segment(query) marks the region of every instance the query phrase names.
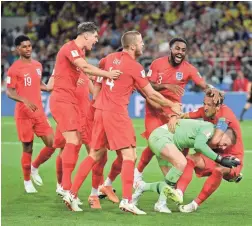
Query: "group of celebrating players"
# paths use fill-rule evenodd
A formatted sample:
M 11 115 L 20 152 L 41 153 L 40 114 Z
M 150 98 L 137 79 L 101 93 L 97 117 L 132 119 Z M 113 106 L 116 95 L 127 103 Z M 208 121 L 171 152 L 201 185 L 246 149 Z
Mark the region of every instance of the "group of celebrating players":
M 218 188 L 223 178 L 229 181 L 237 182 L 242 178 L 241 171 L 243 164 L 243 145 L 239 123 L 230 108 L 223 104 L 224 96 L 221 92 L 207 85 L 197 69 L 185 60 L 188 46 L 186 40 L 179 38 L 173 38 L 170 42 L 170 50 L 168 56 L 162 57 L 153 61 L 147 74 L 136 59 L 143 54 L 144 44 L 140 33 L 136 31 L 129 31 L 124 33 L 121 39 L 122 49 L 103 58 L 99 64 L 99 68 L 87 63 L 85 59 L 85 52 L 90 51 L 98 40 L 97 26 L 92 22 L 83 22 L 78 26 L 76 39 L 68 42 L 62 46 L 57 55 L 54 69 L 51 77 L 47 85 L 41 81 L 42 69 L 41 64 L 31 58 L 32 47 L 30 39 L 23 35 L 16 37 L 15 44 L 21 59 L 14 62 L 8 71 L 7 84 L 7 96 L 16 101 L 15 117 L 19 140 L 22 142 L 23 148 L 21 162 L 24 178 L 24 188 L 27 193 L 37 192 L 32 182 L 40 186 L 44 184 L 38 172 L 39 166 L 49 159 L 57 147 L 61 149 L 56 159 L 57 186 L 56 191 L 63 199 L 67 207 L 73 211 L 83 211 L 80 207 L 83 203 L 78 197 L 78 192 L 82 184 L 92 170 L 92 188 L 88 201 L 91 208 L 101 209 L 99 194 L 105 196 L 114 203 L 118 203 L 121 210 L 138 215 L 147 214 L 137 207 L 138 201 L 144 191 L 153 191 L 159 193 L 159 198 L 154 207 L 156 212 L 171 213 L 167 205 L 167 198 L 178 204 L 180 212 L 192 212 Z M 143 135 L 148 141 L 148 145 L 142 153 L 138 166 L 134 171 L 136 159 L 136 138 L 134 130 L 127 108 L 130 96 L 136 88 L 146 100 L 145 131 Z M 195 112 L 181 113 L 181 98 L 184 92 L 184 88 L 190 79 L 205 91 L 204 105 Z M 187 205 L 182 205 L 184 192 L 192 179 L 193 169 L 199 177 L 208 176 L 206 181 L 198 197 Z M 155 154 L 164 177 L 163 181 L 152 183 L 143 182 L 143 171 Z M 55 135 L 43 110 L 41 98 L 41 90 L 51 92 L 50 101 L 50 110 L 57 125 Z M 103 170 L 106 163 L 108 150 L 115 150 L 117 154 L 108 176 L 104 182 Z M 33 162 L 32 158 L 34 133 L 43 140 L 45 146 Z M 73 181 L 71 177 L 76 165 L 82 144 L 85 144 L 88 155 L 80 164 Z M 112 186 L 113 182 L 120 173 L 122 181 L 122 201 L 117 197 Z M 196 154 L 188 154 L 189 148 L 194 148 Z M 203 121 L 194 120 L 203 117 Z M 92 100 L 88 97 L 92 93 Z

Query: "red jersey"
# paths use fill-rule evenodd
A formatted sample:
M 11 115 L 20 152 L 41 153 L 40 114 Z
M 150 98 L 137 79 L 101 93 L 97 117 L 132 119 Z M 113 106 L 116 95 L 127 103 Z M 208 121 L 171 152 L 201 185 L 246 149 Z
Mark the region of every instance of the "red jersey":
M 245 78 L 241 79 L 235 79 L 233 85 L 233 91 L 237 91 L 237 92 L 241 91 L 246 92 L 248 91 L 249 80 Z
M 227 106 L 226 105 L 222 105 L 217 113 L 214 117 L 215 118 L 207 118 L 205 115 L 204 108 L 202 107 L 197 110 L 197 111 L 189 113 L 189 117 L 192 119 L 203 118 L 204 121 L 208 121 L 214 124 L 218 124 L 217 123 L 220 118 L 224 119 L 228 126 L 232 128 L 235 132 L 237 136 L 237 140 L 236 144 L 224 150 L 224 153 L 229 153 L 229 154 L 237 156 L 240 160 L 242 160 L 244 155 L 244 149 L 241 130 L 239 122 L 236 117 L 232 110 Z
M 109 79 L 102 79 L 102 86 L 101 90 L 96 99 L 94 106 L 95 108 L 114 112 L 120 114 L 128 114 L 128 110 L 127 107 L 129 102 L 130 96 L 134 88 L 135 84 L 137 84 L 142 88 L 149 84 L 148 80 L 145 76 L 145 72 L 142 66 L 127 53 L 125 52 L 117 52 L 109 55 L 102 60 L 105 61 L 100 63 L 101 65 L 104 64 L 104 69 L 108 71 L 111 70 L 120 70 L 122 73 L 117 80 Z
M 170 64 L 168 60 L 168 56 L 166 56 L 157 59 L 153 61 L 151 65 L 148 73 L 147 76 L 149 80 L 150 81 L 154 83 L 161 84 L 169 84 L 178 85 L 183 88 L 185 88 L 186 84 L 190 81 L 188 80 L 193 80 L 197 85 L 204 81 L 197 69 L 192 65 L 186 61 L 185 60 L 179 65 L 175 67 L 174 67 Z M 170 91 L 166 89 L 159 91 L 162 95 L 168 99 L 169 99 L 174 102 L 181 102 L 182 96 L 177 95 L 171 91 Z M 153 114 L 156 110 L 152 108 L 149 104 L 146 104 L 146 113 L 150 113 L 153 112 Z
M 18 95 L 30 101 L 35 104 L 39 109 L 33 112 L 22 103 L 20 102 L 16 102 L 15 115 L 16 118 L 33 118 L 41 116 L 41 114 L 44 114 L 41 97 L 41 90 L 40 88 L 42 72 L 42 64 L 37 61 L 33 60 L 32 59 L 30 63 L 24 62 L 21 60 L 17 60 L 12 64 L 7 73 L 8 74 L 7 79 L 7 88 L 15 88 Z
M 79 58 L 84 58 L 85 56 L 84 52 L 76 45 L 74 41 L 70 41 L 68 42 L 62 46 L 57 55 L 56 60 L 54 71 L 54 78 L 55 76 L 54 86 L 53 90 L 52 95 L 57 101 L 62 102 L 78 104 L 78 100 L 76 95 L 77 81 L 81 73 L 82 73 L 80 69 L 74 65 L 73 61 Z

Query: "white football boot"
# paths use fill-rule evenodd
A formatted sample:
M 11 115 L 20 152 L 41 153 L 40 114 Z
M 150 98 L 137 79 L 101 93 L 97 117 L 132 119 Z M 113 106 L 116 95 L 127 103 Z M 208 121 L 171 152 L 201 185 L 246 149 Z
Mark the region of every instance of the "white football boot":
M 179 208 L 180 212 L 186 213 L 190 213 L 196 211 L 198 207 L 198 204 L 194 201 L 192 201 L 192 202 L 186 205 L 180 205 Z
M 75 198 L 73 194 L 70 193 L 70 191 L 67 191 L 64 196 L 63 199 L 64 202 L 68 208 L 69 209 L 72 211 L 78 212 L 83 211 L 81 208 L 79 208 L 77 200 L 77 198 Z
M 119 207 L 122 211 L 129 212 L 135 215 L 145 215 L 147 214 L 143 211 L 137 208 L 133 203 L 129 203 L 129 201 L 127 199 L 123 199 L 123 201 L 122 199 L 119 205 Z
M 38 168 L 34 168 L 31 164 L 31 177 L 34 183 L 39 186 L 42 186 L 43 184 L 42 178 L 40 176 L 38 172 Z
M 166 201 L 159 201 L 157 202 L 156 202 L 154 207 L 154 211 L 162 213 L 172 213 L 171 211 L 167 206 Z
M 26 193 L 37 193 L 37 191 L 34 186 L 31 180 L 27 181 L 24 181 L 24 186 Z

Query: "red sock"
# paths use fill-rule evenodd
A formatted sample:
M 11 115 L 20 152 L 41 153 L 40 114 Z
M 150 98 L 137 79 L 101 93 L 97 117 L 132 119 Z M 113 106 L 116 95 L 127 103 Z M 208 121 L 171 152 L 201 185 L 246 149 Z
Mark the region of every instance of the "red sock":
M 49 159 L 53 153 L 54 153 L 55 149 L 50 147 L 44 147 L 40 152 L 38 156 L 36 158 L 32 163 L 32 166 L 36 168 L 37 168 L 43 163 Z
M 134 177 L 134 165 L 135 165 L 134 161 L 128 160 L 124 160 L 122 163 L 122 170 L 121 174 L 122 182 L 122 195 L 123 199 L 127 199 L 130 201 L 132 198 L 133 183 Z
M 216 191 L 219 186 L 220 186 L 222 179 L 223 176 L 221 172 L 215 169 L 205 182 L 203 187 L 200 193 L 196 199 L 194 201 L 199 205 L 203 202 L 215 191 Z
M 140 160 L 138 164 L 137 168 L 139 172 L 143 172 L 144 168 L 146 167 L 151 160 L 154 154 L 153 153 L 150 149 L 149 147 L 146 147 L 142 153 Z
M 193 169 L 194 171 L 195 166 L 194 162 L 190 159 L 187 159 L 187 164 L 182 175 L 181 176 L 178 181 L 177 184 L 176 188 L 181 190 L 184 194 L 185 191 L 192 179 L 193 173 Z
M 78 192 L 82 184 L 88 175 L 95 163 L 95 160 L 91 157 L 89 156 L 83 160 L 79 167 L 74 179 L 74 181 L 71 188 L 71 192 L 76 195 L 77 195 Z
M 111 181 L 113 182 L 116 178 L 121 172 L 122 167 L 122 163 L 123 161 L 121 152 L 117 152 L 117 157 L 113 163 L 111 167 L 111 168 L 110 172 L 108 176 Z
M 31 168 L 31 163 L 32 153 L 24 152 L 22 154 L 21 162 L 23 173 L 24 179 L 25 181 L 29 181 L 30 180 Z
M 76 164 L 76 145 L 69 143 L 68 142 L 65 146 L 63 151 L 61 155 L 62 160 L 63 172 L 62 182 L 62 186 L 64 190 L 69 190 L 71 187 L 71 176 Z
M 79 154 L 82 144 L 78 145 L 76 145 L 75 156 L 75 166 L 78 160 Z
M 100 161 L 96 163 L 92 169 L 92 187 L 96 189 L 98 189 L 99 186 L 103 177 L 103 173 L 104 167 L 107 161 L 107 152 L 106 152 Z
M 62 159 L 60 155 L 59 154 L 56 158 L 56 168 L 57 180 L 58 184 L 61 184 L 62 180 Z

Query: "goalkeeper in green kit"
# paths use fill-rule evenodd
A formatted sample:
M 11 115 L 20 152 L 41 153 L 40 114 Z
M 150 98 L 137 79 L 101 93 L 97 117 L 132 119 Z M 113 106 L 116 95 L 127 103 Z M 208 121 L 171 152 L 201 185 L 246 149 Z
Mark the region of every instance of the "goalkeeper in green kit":
M 216 126 L 216 128 L 220 128 L 226 132 L 221 137 L 218 145 L 213 147 L 208 146 L 208 142 L 213 137 L 215 130 L 215 125 L 209 122 L 189 119 L 181 119 L 176 127 L 174 134 L 169 131 L 167 124 L 157 128 L 151 134 L 148 140 L 149 146 L 154 154 L 156 155 L 159 165 L 165 176 L 165 181 L 153 183 L 146 183 L 142 181 L 135 187 L 137 187 L 133 196 L 133 203 L 136 204 L 144 191 L 154 191 L 160 194 L 159 199 L 166 201 L 167 197 L 177 204 L 181 204 L 183 201 L 181 194 L 174 189 L 178 180 L 186 167 L 187 161 L 181 150 L 185 148 L 194 148 L 195 152 L 199 152 L 223 166 L 231 168 L 239 165 L 240 163 L 239 159 L 232 157 L 224 157 L 214 152 L 211 148 L 215 149 L 217 148 L 223 150 L 236 143 L 236 133 L 230 128 L 223 128 L 222 124 Z M 165 204 L 166 209 L 158 212 L 170 213 L 170 211 Z M 167 167 L 171 167 L 169 171 Z

